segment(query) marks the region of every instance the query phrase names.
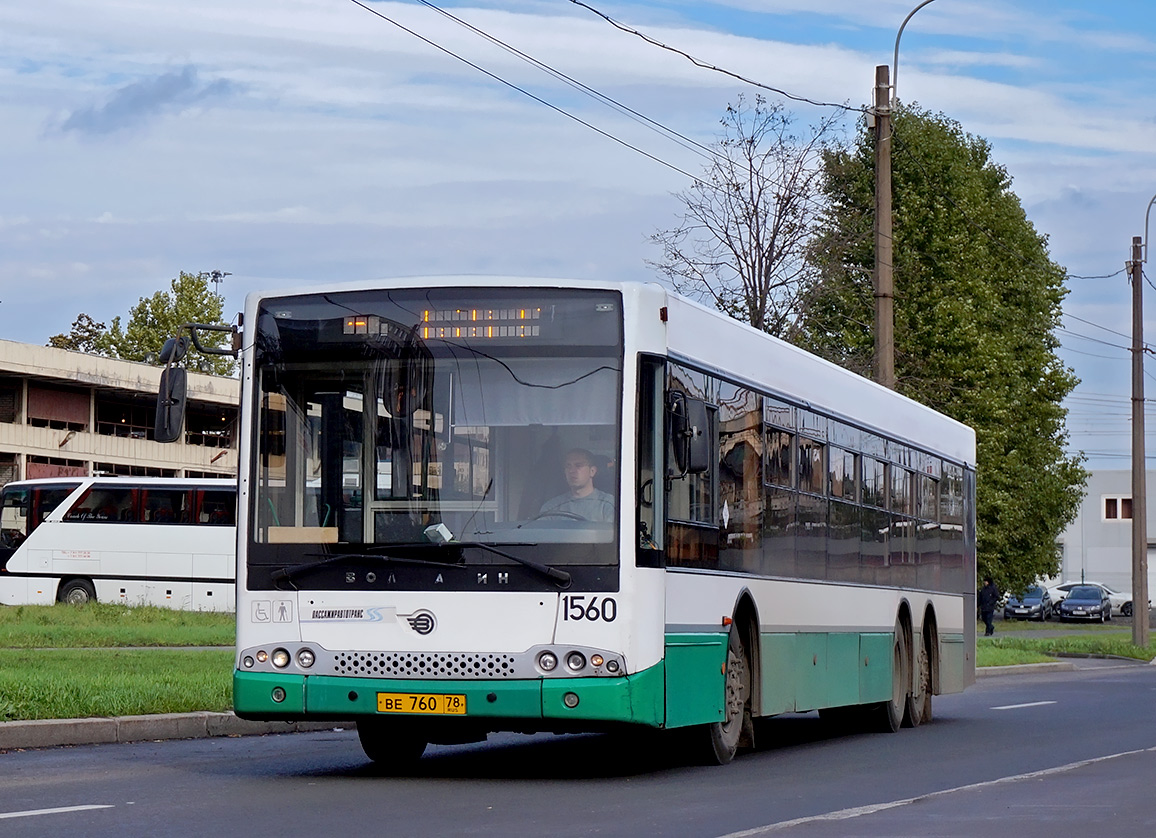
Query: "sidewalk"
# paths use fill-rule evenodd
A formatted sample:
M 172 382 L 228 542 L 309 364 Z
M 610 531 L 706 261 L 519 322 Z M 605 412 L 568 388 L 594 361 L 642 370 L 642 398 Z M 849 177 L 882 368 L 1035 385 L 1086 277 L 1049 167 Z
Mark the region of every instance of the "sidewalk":
M 72 719 L 0 722 L 0 751 L 79 745 L 134 742 L 156 740 L 203 738 L 207 737 L 253 735 L 353 728 L 353 722 L 256 722 L 239 719 L 231 712 L 195 712 L 190 713 Z

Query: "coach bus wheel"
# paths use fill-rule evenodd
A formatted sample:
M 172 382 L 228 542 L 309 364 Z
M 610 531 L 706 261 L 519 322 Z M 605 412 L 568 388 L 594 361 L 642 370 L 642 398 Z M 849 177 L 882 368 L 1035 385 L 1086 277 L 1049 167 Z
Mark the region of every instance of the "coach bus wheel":
M 882 732 L 898 732 L 903 721 L 910 679 L 910 655 L 907 646 L 907 639 L 902 623 L 896 622 L 893 644 L 892 677 L 892 694 L 890 699 L 877 705 L 878 729 Z
M 709 761 L 721 765 L 731 762 L 736 754 L 747 718 L 750 689 L 750 671 L 744 646 L 737 627 L 732 627 L 729 635 L 724 690 L 724 721 L 707 724 L 709 747 L 706 755 Z
M 925 636 L 919 652 L 915 657 L 916 675 L 913 693 L 906 698 L 906 715 L 903 722 L 908 726 L 915 727 L 932 719 L 932 691 L 930 659 L 927 640 Z
M 408 725 L 403 725 L 402 720 L 368 718 L 357 721 L 357 732 L 364 752 L 370 760 L 392 770 L 399 770 L 410 766 L 420 758 L 427 746 L 427 740 L 411 728 L 412 720 L 404 720 Z
M 96 601 L 96 594 L 92 583 L 85 579 L 70 579 L 62 584 L 57 597 L 58 601 L 75 605 L 82 605 Z

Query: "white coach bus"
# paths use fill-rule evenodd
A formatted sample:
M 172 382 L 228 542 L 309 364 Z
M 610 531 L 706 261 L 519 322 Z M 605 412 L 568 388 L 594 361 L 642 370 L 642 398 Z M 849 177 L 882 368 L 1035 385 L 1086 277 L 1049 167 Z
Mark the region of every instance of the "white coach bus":
M 849 723 L 890 731 L 930 719 L 932 694 L 960 691 L 974 680 L 975 617 L 974 434 L 969 428 L 882 387 L 654 285 L 450 277 L 250 295 L 244 317 L 235 711 L 249 719 L 355 719 L 366 755 L 396 766 L 419 757 L 428 743 L 478 741 L 493 731 L 579 731 L 624 728 L 686 728 L 705 760 L 724 763 L 753 743 L 753 718 L 814 709 Z M 164 392 L 157 425 L 179 429 L 179 400 Z
M 10 482 L 0 492 L 0 605 L 105 602 L 133 605 L 148 604 L 179 609 L 233 611 L 235 595 L 236 481 L 219 479 L 84 477 Z

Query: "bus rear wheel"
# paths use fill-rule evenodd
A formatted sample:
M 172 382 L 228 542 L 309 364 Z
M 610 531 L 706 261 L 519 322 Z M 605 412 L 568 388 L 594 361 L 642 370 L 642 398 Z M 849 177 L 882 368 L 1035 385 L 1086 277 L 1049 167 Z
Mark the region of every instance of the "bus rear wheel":
M 82 605 L 92 602 L 96 602 L 96 595 L 94 587 L 91 582 L 86 579 L 71 579 L 64 582 L 60 587 L 57 598 L 58 601 L 75 605 Z
M 914 727 L 931 721 L 932 715 L 932 683 L 930 657 L 927 639 L 925 636 L 914 662 L 916 667 L 913 693 L 907 697 L 906 715 L 904 721 L 907 726 Z
M 414 722 L 410 719 L 384 719 L 372 717 L 362 719 L 357 722 L 357 731 L 362 748 L 368 758 L 379 765 L 392 771 L 398 771 L 412 766 L 423 755 L 428 743 L 425 737 L 419 731 L 414 729 Z
M 709 763 L 723 765 L 733 761 L 743 736 L 744 726 L 749 724 L 750 670 L 743 642 L 737 628 L 732 626 L 728 640 L 727 660 L 724 687 L 724 720 L 706 725 L 707 746 L 705 756 Z
M 902 623 L 896 623 L 893 644 L 892 677 L 892 693 L 891 698 L 876 705 L 876 713 L 877 729 L 882 732 L 895 733 L 902 727 L 907 703 L 911 659 L 906 632 Z

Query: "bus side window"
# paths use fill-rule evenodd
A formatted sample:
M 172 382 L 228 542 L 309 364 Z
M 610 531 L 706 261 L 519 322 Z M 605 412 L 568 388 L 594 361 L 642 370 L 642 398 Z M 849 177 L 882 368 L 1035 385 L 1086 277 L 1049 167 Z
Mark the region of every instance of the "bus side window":
M 199 521 L 210 526 L 235 526 L 236 495 L 232 492 L 222 491 L 203 491 Z

